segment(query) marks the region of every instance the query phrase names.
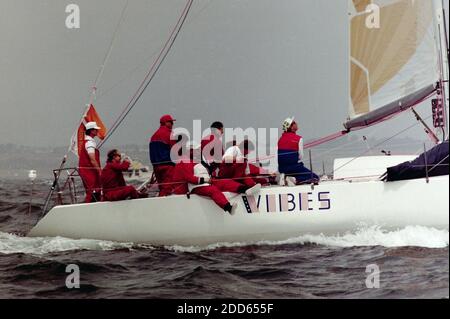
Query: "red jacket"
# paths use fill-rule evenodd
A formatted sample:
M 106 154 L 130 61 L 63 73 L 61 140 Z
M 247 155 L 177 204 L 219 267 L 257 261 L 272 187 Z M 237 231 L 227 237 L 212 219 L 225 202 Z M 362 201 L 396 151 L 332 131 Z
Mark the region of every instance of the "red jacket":
M 222 161 L 222 157 L 224 153 L 223 146 L 222 142 L 219 137 L 213 134 L 211 134 L 205 138 L 201 141 L 201 146 L 202 154 L 207 163 L 209 163 L 209 164 L 213 162 L 219 163 Z M 220 154 L 215 154 L 215 149 L 220 150 Z M 208 147 L 205 153 L 203 153 L 205 148 L 205 147 L 209 146 Z
M 101 176 L 101 182 L 104 192 L 126 186 L 126 183 L 123 176 L 123 172 L 128 170 L 130 163 L 126 161 L 120 163 L 116 163 L 110 162 L 106 164 L 102 171 Z
M 153 135 L 150 140 L 149 147 L 150 156 L 150 160 L 154 167 L 161 166 L 171 165 L 175 165 L 174 164 L 171 158 L 171 148 L 178 142 L 173 139 L 173 135 L 172 130 L 165 126 L 161 126 Z
M 194 169 L 196 165 L 203 165 L 190 161 L 180 161 L 175 167 L 173 171 L 172 180 L 174 189 L 174 193 L 179 195 L 188 193 L 188 184 L 192 184 L 197 185 L 200 183 L 200 178 L 194 175 Z

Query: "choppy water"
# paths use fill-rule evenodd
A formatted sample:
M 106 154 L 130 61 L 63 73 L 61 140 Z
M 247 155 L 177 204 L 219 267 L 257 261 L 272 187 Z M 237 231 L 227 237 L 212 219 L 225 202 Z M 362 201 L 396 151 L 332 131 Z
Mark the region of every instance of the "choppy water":
M 302 236 L 281 242 L 267 242 L 249 246 L 244 243 L 211 245 L 207 247 L 161 247 L 91 240 L 74 240 L 62 238 L 27 238 L 23 236 L 37 220 L 40 208 L 49 186 L 49 182 L 41 181 L 35 187 L 34 203 L 29 214 L 30 188 L 26 181 L 0 181 L 0 298 L 449 298 L 449 232 L 423 227 L 411 226 L 391 232 L 375 227 L 362 229 L 357 232 L 340 236 Z M 76 264 L 80 267 L 81 289 L 69 290 L 66 286 L 66 266 Z M 376 264 L 380 270 L 380 289 L 370 289 L 366 288 L 366 266 Z

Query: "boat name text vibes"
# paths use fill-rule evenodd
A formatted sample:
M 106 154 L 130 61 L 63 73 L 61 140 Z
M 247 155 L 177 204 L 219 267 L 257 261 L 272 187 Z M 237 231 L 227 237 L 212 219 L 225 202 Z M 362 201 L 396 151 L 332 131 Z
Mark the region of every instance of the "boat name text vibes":
M 254 196 L 243 196 L 242 198 L 246 209 L 249 214 L 256 213 L 290 212 L 319 211 L 331 210 L 331 201 L 330 192 L 318 192 L 316 193 L 310 192 L 304 193 L 269 194 Z

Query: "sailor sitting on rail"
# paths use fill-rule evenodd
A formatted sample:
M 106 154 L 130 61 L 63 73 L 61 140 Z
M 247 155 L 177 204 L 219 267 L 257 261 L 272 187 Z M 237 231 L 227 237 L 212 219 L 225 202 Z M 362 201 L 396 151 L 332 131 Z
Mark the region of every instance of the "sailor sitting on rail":
M 251 172 L 248 163 L 247 158 L 250 148 L 250 143 L 247 139 L 238 146 L 233 141 L 233 146 L 227 149 L 223 157 L 223 158 L 218 175 L 220 179 L 231 179 L 237 182 L 250 188 L 252 193 L 258 193 L 261 187 L 261 184 L 257 183 L 250 175 Z
M 269 185 L 276 182 L 275 181 L 277 174 L 271 173 L 266 169 L 263 168 L 258 160 L 254 161 L 253 164 L 248 161 L 248 154 L 255 149 L 254 143 L 246 139 L 240 144 L 239 148 L 236 144 L 236 141 L 233 141 L 233 146 L 227 149 L 227 153 L 225 157 L 221 167 L 226 171 L 222 171 L 222 176 L 227 175 L 226 170 L 232 170 L 227 173 L 235 176 L 232 177 L 237 178 L 237 181 L 246 181 L 250 179 L 257 185 L 259 184 L 264 185 Z M 228 161 L 236 162 L 237 157 L 243 159 L 243 165 L 239 165 L 233 164 L 228 167 L 224 164 Z M 250 181 L 249 186 L 254 185 Z M 255 186 L 257 190 L 260 186 Z
M 279 173 L 289 176 L 295 177 L 296 184 L 311 183 L 316 183 L 319 181 L 319 177 L 304 166 L 303 161 L 303 140 L 302 136 L 297 135 L 298 126 L 293 117 L 285 120 L 283 124 L 283 130 L 284 132 L 278 142 L 278 159 Z
M 231 204 L 222 192 L 245 193 L 249 195 L 254 193 L 246 186 L 231 180 L 217 180 L 210 177 L 208 169 L 200 162 L 201 154 L 201 146 L 194 143 L 190 143 L 192 144 L 187 146 L 188 154 L 178 160 L 174 170 L 172 179 L 174 194 L 180 195 L 190 193 L 211 198 L 220 207 L 225 211 L 233 215 L 238 204 Z
M 147 194 L 138 192 L 132 185 L 127 186 L 123 176 L 123 172 L 128 170 L 130 166 L 130 161 L 127 157 L 122 163 L 121 159 L 121 155 L 115 148 L 114 150 L 109 151 L 107 157 L 107 163 L 101 173 L 101 180 L 104 196 L 104 200 L 109 201 L 121 201 L 130 198 L 130 199 L 145 198 L 149 196 Z

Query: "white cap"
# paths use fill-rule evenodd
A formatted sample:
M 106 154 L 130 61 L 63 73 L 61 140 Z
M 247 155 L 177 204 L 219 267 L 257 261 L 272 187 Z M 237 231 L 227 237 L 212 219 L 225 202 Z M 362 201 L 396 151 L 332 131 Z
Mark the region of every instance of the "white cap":
M 291 118 L 286 118 L 283 123 L 283 127 L 282 125 L 283 131 L 285 131 L 286 132 L 292 125 L 294 123 L 295 119 L 294 117 L 289 117 Z
M 95 129 L 99 130 L 102 128 L 98 127 L 98 126 L 96 122 L 89 122 L 85 125 L 85 129 L 88 130 Z

